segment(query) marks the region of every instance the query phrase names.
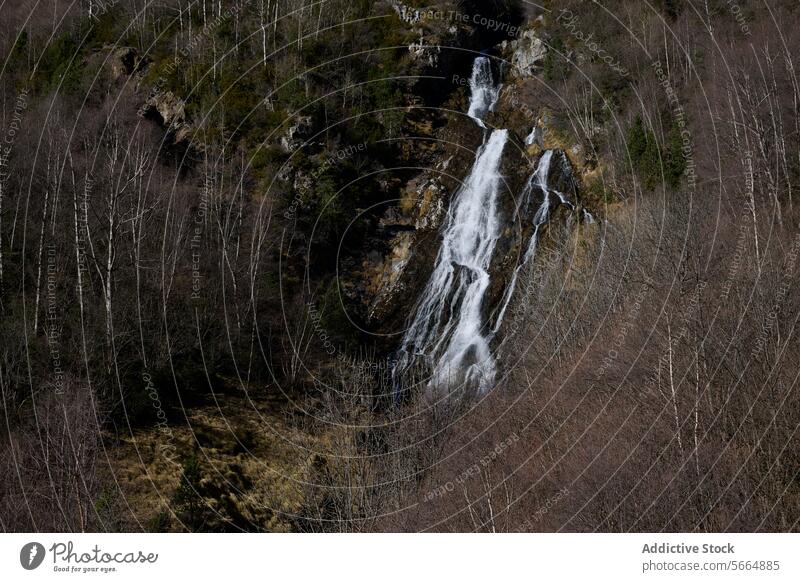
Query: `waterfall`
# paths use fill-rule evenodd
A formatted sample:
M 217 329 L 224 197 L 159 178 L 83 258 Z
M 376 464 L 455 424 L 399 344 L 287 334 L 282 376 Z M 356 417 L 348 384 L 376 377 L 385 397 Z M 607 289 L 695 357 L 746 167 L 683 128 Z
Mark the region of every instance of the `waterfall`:
M 540 159 L 536 169 L 526 185 L 521 198 L 521 204 L 528 205 L 534 189 L 538 189 L 542 194 L 542 202 L 535 214 L 533 221 L 534 229 L 523 259 L 513 272 L 511 280 L 506 290 L 493 331 L 494 334 L 500 329 L 507 309 L 514 292 L 520 270 L 535 257 L 538 245 L 540 227 L 548 221 L 551 207 L 550 191 L 548 187 L 548 179 L 553 150 L 546 150 Z M 564 200 L 563 195 L 559 194 L 559 200 Z
M 508 135 L 508 130 L 488 131 L 468 176 L 455 194 L 442 229 L 442 243 L 429 281 L 423 292 L 402 342 L 394 377 L 398 377 L 420 357 L 432 367 L 433 372 L 428 384 L 428 391 L 449 390 L 463 384 L 477 387 L 481 392 L 490 389 L 496 373 L 496 365 L 489 346 L 490 337 L 483 333 L 483 300 L 490 283 L 489 268 L 501 227 L 498 212 L 498 197 L 501 179 L 500 166 Z M 489 59 L 479 56 L 474 63 L 471 81 L 471 97 L 468 115 L 484 128 L 483 117 L 493 107 L 500 89 L 494 84 Z
M 495 104 L 499 96 L 500 86 L 494 84 L 491 68 L 491 61 L 486 57 L 477 57 L 474 62 L 470 82 L 470 87 L 471 95 L 468 114 L 475 122 L 483 128 L 486 128 L 483 119 L 488 112 L 492 111 Z
M 533 231 L 522 260 L 515 269 L 501 301 L 501 306 L 493 329 L 484 332 L 484 299 L 491 282 L 489 270 L 493 254 L 502 229 L 498 208 L 501 162 L 508 135 L 508 130 L 488 130 L 482 118 L 493 109 L 501 89 L 494 83 L 489 58 L 477 57 L 474 63 L 470 82 L 471 94 L 468 114 L 486 133 L 469 174 L 454 196 L 441 233 L 442 241 L 431 276 L 416 306 L 400 347 L 393 375 L 397 388 L 399 377 L 421 360 L 433 371 L 427 385 L 428 393 L 449 393 L 462 386 L 485 392 L 493 387 L 497 366 L 489 345 L 501 326 L 514 292 L 521 269 L 536 257 L 540 228 L 549 220 L 552 204 L 563 204 L 574 210 L 574 205 L 560 192 L 547 186 L 554 150 L 545 150 L 524 189 L 519 204 L 529 206 L 535 191 L 541 193 L 542 201 L 533 218 Z

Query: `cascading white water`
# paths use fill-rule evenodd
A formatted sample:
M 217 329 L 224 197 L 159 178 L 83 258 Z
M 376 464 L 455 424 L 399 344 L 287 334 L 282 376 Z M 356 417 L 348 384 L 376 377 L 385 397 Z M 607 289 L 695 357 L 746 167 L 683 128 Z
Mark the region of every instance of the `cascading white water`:
M 489 266 L 500 232 L 497 200 L 501 178 L 499 170 L 508 136 L 508 130 L 495 130 L 488 133 L 466 180 L 454 196 L 442 232 L 442 242 L 431 277 L 424 291 L 402 343 L 395 374 L 401 373 L 420 356 L 432 365 L 433 374 L 428 384 L 429 391 L 449 391 L 460 384 L 467 384 L 485 392 L 491 387 L 496 371 L 496 365 L 489 347 L 489 340 L 483 331 L 483 300 L 490 283 Z M 474 63 L 471 81 L 471 99 L 468 115 L 485 128 L 482 118 L 493 107 L 500 90 L 494 83 L 488 57 L 478 57 Z
M 520 203 L 527 206 L 536 190 L 542 194 L 542 201 L 533 218 L 533 231 L 522 261 L 515 269 L 504 294 L 494 328 L 488 333 L 484 333 L 483 301 L 490 284 L 489 268 L 501 228 L 498 212 L 498 199 L 501 177 L 499 170 L 508 136 L 508 130 L 488 130 L 469 175 L 454 196 L 442 232 L 442 242 L 431 277 L 420 299 L 402 342 L 394 372 L 395 380 L 421 358 L 433 369 L 427 391 L 447 393 L 460 386 L 476 387 L 482 393 L 492 387 L 498 368 L 490 349 L 490 343 L 501 326 L 514 292 L 521 269 L 535 257 L 538 246 L 540 228 L 549 220 L 552 205 L 561 203 L 575 209 L 574 205 L 560 192 L 547 186 L 554 150 L 546 150 L 524 188 Z M 483 118 L 494 106 L 501 89 L 494 84 L 489 58 L 479 56 L 474 63 L 470 84 L 471 96 L 468 114 L 477 124 L 486 129 Z
M 550 193 L 548 186 L 548 177 L 553 150 L 546 150 L 540 159 L 535 172 L 528 181 L 523 192 L 521 203 L 527 206 L 535 188 L 542 192 L 542 202 L 535 214 L 533 221 L 534 229 L 523 259 L 513 272 L 511 280 L 506 290 L 502 303 L 493 331 L 494 334 L 500 329 L 507 309 L 514 292 L 520 271 L 530 260 L 534 258 L 538 247 L 538 238 L 540 227 L 548 221 L 551 206 Z M 563 200 L 563 196 L 559 194 L 560 199 Z
M 449 301 L 451 307 L 460 304 L 459 313 L 447 321 L 434 348 L 437 353 L 447 344 L 435 367 L 431 386 L 449 386 L 456 381 L 475 382 L 481 390 L 488 389 L 495 376 L 496 366 L 489 349 L 489 340 L 482 331 L 484 323 L 482 316 L 483 299 L 490 283 L 489 266 L 501 230 L 497 212 L 497 197 L 501 177 L 498 170 L 508 135 L 506 129 L 493 132 L 482 149 L 470 175 L 465 183 L 462 196 L 458 198 L 449 217 L 439 259 L 431 280 L 434 303 L 439 303 L 443 309 Z
M 486 57 L 477 57 L 474 62 L 470 82 L 471 97 L 468 111 L 468 115 L 481 127 L 486 128 L 483 119 L 487 113 L 492 110 L 498 98 L 500 90 L 500 86 L 494 84 L 490 60 Z

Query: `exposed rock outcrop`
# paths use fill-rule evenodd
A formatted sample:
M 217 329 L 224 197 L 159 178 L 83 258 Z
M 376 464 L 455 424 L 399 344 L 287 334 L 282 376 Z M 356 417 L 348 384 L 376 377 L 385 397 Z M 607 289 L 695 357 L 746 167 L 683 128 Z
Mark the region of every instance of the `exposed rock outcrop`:
M 185 110 L 185 102 L 170 91 L 157 92 L 149 97 L 142 108 L 141 112 L 143 116 L 153 118 L 173 136 L 174 142 L 178 144 L 186 142 L 190 139 L 193 129 L 187 118 Z
M 436 131 L 431 130 L 430 148 L 422 151 L 423 158 L 430 160 L 431 168 L 414 175 L 400 185 L 397 202 L 388 206 L 378 219 L 374 234 L 366 242 L 359 261 L 347 264 L 347 279 L 340 282 L 353 312 L 360 318 L 366 327 L 382 336 L 392 334 L 402 329 L 409 312 L 428 280 L 441 242 L 439 231 L 447 212 L 451 198 L 474 159 L 474 152 L 480 146 L 482 133 L 472 121 L 465 117 L 455 117 L 450 123 Z M 425 140 L 411 140 L 421 145 L 425 145 Z M 390 339 L 387 349 L 395 348 Z
M 504 41 L 501 45 L 501 49 L 505 52 L 509 51 L 511 54 L 511 61 L 514 74 L 521 77 L 530 77 L 538 73 L 542 66 L 547 55 L 547 49 L 543 40 L 539 37 L 534 29 L 529 29 L 524 31 L 519 39 L 512 41 Z
M 424 64 L 426 67 L 435 68 L 439 65 L 439 59 L 442 48 L 437 44 L 433 44 L 435 39 L 426 38 L 420 30 L 420 37 L 418 41 L 414 42 L 409 45 L 409 51 L 413 59 Z
M 110 57 L 110 66 L 113 78 L 117 79 L 123 76 L 129 76 L 141 69 L 144 64 L 137 50 L 131 47 L 123 47 L 114 51 Z
M 387 244 L 388 250 L 385 256 L 379 254 L 371 256 L 364 265 L 364 272 L 368 279 L 366 316 L 368 322 L 380 322 L 396 307 L 395 299 L 412 287 L 407 276 L 407 269 L 412 259 L 416 261 L 415 253 L 425 254 L 423 239 L 428 235 L 435 234 L 440 226 L 445 215 L 448 191 L 437 176 L 422 176 L 409 183 L 399 207 L 390 207 L 384 214 L 380 221 L 380 230 L 391 234 Z M 445 169 L 450 161 L 446 160 L 441 164 Z
M 291 125 L 290 124 L 287 130 L 280 140 L 281 145 L 286 152 L 293 152 L 304 144 L 306 140 L 311 134 L 313 127 L 312 118 L 309 116 L 298 116 Z

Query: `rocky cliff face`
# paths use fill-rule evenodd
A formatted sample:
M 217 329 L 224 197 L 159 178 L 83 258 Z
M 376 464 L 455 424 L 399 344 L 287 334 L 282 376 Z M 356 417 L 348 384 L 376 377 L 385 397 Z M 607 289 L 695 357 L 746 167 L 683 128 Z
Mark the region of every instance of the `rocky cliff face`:
M 427 140 L 430 146 L 424 155 L 428 163 L 409 178 L 401 182 L 396 200 L 387 206 L 379 218 L 373 234 L 365 242 L 361 254 L 351 260 L 341 272 L 348 273 L 340 282 L 353 311 L 363 322 L 366 328 L 385 339 L 379 341 L 385 349 L 393 349 L 410 311 L 427 282 L 440 244 L 439 230 L 448 209 L 451 197 L 458 188 L 470 165 L 482 138 L 481 131 L 465 116 L 449 116 L 449 122 L 431 133 Z
M 536 31 L 532 29 L 528 29 L 523 32 L 519 39 L 511 41 L 504 41 L 500 46 L 501 52 L 506 53 L 510 53 L 512 70 L 514 75 L 521 78 L 534 76 L 541 71 L 547 51 L 544 41 L 537 35 Z

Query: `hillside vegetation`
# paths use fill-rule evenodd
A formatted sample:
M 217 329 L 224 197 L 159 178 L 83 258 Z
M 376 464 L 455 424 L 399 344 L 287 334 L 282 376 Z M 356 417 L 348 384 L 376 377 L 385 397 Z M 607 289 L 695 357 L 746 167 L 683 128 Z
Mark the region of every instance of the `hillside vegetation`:
M 225 0 L 26 2 L 0 7 L 0 405 L 0 526 L 6 531 L 795 531 L 800 517 L 798 430 L 798 211 L 793 207 L 800 170 L 800 86 L 792 59 L 800 43 L 795 2 L 664 1 L 544 2 L 543 8 L 517 1 Z M 565 153 L 575 206 L 560 205 L 542 232 L 536 260 L 522 267 L 505 324 L 492 343 L 502 367 L 493 391 L 433 402 L 423 392 L 424 376 L 393 379 L 395 352 L 437 255 L 441 222 L 481 143 L 481 131 L 466 115 L 472 62 L 485 53 L 503 89 L 486 123 L 510 131 L 503 200 L 510 209 L 547 148 Z M 501 264 L 491 290 L 498 297 L 516 265 Z M 532 226 L 508 223 L 503 233 L 524 232 Z

